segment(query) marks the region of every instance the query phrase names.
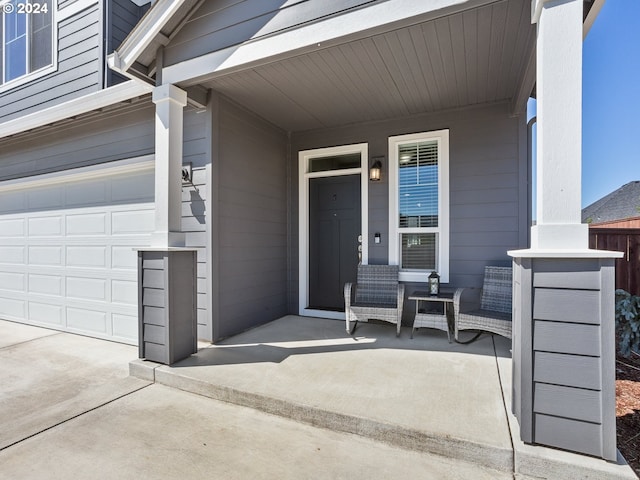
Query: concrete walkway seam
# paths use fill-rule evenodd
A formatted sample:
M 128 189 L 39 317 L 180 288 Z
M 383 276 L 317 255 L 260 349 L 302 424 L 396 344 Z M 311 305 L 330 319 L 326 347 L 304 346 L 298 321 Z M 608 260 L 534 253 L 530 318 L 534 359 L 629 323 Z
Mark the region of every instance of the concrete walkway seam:
M 4 350 L 11 349 L 21 346 L 28 343 L 35 342 L 44 338 L 48 338 L 61 335 L 64 333 L 62 332 L 57 332 L 49 335 L 45 335 L 19 342 L 4 346 L 5 347 L 0 347 L 0 350 Z
M 12 443 L 0 448 L 0 452 L 19 444 L 29 439 L 37 436 L 45 432 L 55 428 L 77 418 L 81 417 L 89 413 L 101 408 L 114 402 L 149 387 L 152 383 L 142 386 L 110 400 L 93 407 L 87 409 L 80 413 L 42 429 Z

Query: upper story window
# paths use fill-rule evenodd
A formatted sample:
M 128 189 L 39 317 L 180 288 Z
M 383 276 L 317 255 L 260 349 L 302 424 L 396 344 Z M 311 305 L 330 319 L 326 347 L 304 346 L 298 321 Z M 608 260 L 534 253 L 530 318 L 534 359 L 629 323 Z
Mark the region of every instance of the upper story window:
M 0 0 L 0 91 L 30 79 L 32 74 L 47 73 L 54 64 L 54 54 L 56 30 L 54 19 L 54 9 L 53 0 Z
M 443 282 L 449 282 L 449 139 L 448 130 L 389 137 L 389 226 L 390 230 L 389 253 L 390 264 L 400 265 L 400 280 L 426 282 L 427 276 L 434 270 L 439 273 Z

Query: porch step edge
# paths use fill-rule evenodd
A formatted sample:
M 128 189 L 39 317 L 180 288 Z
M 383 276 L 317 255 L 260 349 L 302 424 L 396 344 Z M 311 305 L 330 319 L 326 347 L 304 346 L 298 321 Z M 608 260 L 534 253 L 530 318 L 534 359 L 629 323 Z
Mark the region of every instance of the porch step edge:
M 203 396 L 215 400 L 251 408 L 266 413 L 286 418 L 320 428 L 346 433 L 354 434 L 404 449 L 428 453 L 463 461 L 502 472 L 514 472 L 513 451 L 482 444 L 446 435 L 421 431 L 352 415 L 344 414 L 290 401 L 249 392 L 222 385 L 216 385 L 164 368 L 154 368 L 150 362 L 140 362 L 130 370 L 131 375 L 142 375 L 147 380 L 151 374 L 147 370 L 153 368 L 156 383 Z

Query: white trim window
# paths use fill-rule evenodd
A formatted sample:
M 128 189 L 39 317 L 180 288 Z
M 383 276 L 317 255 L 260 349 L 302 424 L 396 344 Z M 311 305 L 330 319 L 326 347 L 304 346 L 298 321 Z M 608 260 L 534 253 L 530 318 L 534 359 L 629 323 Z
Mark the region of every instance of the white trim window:
M 400 280 L 405 281 L 426 282 L 429 274 L 433 271 L 437 271 L 443 283 L 449 283 L 449 130 L 442 130 L 430 132 L 389 137 L 389 264 L 400 265 Z
M 0 91 L 8 89 L 54 70 L 56 61 L 55 50 L 57 34 L 57 28 L 55 20 L 55 8 L 54 0 L 0 0 Z

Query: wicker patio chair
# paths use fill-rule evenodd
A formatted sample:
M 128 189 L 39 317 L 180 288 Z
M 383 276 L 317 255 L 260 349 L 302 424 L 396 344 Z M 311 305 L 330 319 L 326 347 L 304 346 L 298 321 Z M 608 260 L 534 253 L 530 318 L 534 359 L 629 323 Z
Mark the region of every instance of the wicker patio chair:
M 397 328 L 396 337 L 400 334 L 401 323 L 404 295 L 404 285 L 398 283 L 399 271 L 399 266 L 379 265 L 358 265 L 357 284 L 346 283 L 344 287 L 346 327 L 346 331 L 352 335 L 359 321 L 366 322 L 371 319 L 380 320 L 396 324 Z
M 483 286 L 480 297 L 480 303 L 465 311 L 461 311 L 461 299 L 464 288 L 457 289 L 454 296 L 455 339 L 458 340 L 459 331 L 466 330 L 477 330 L 491 332 L 508 338 L 512 338 L 512 267 L 502 267 L 486 266 L 485 270 Z

